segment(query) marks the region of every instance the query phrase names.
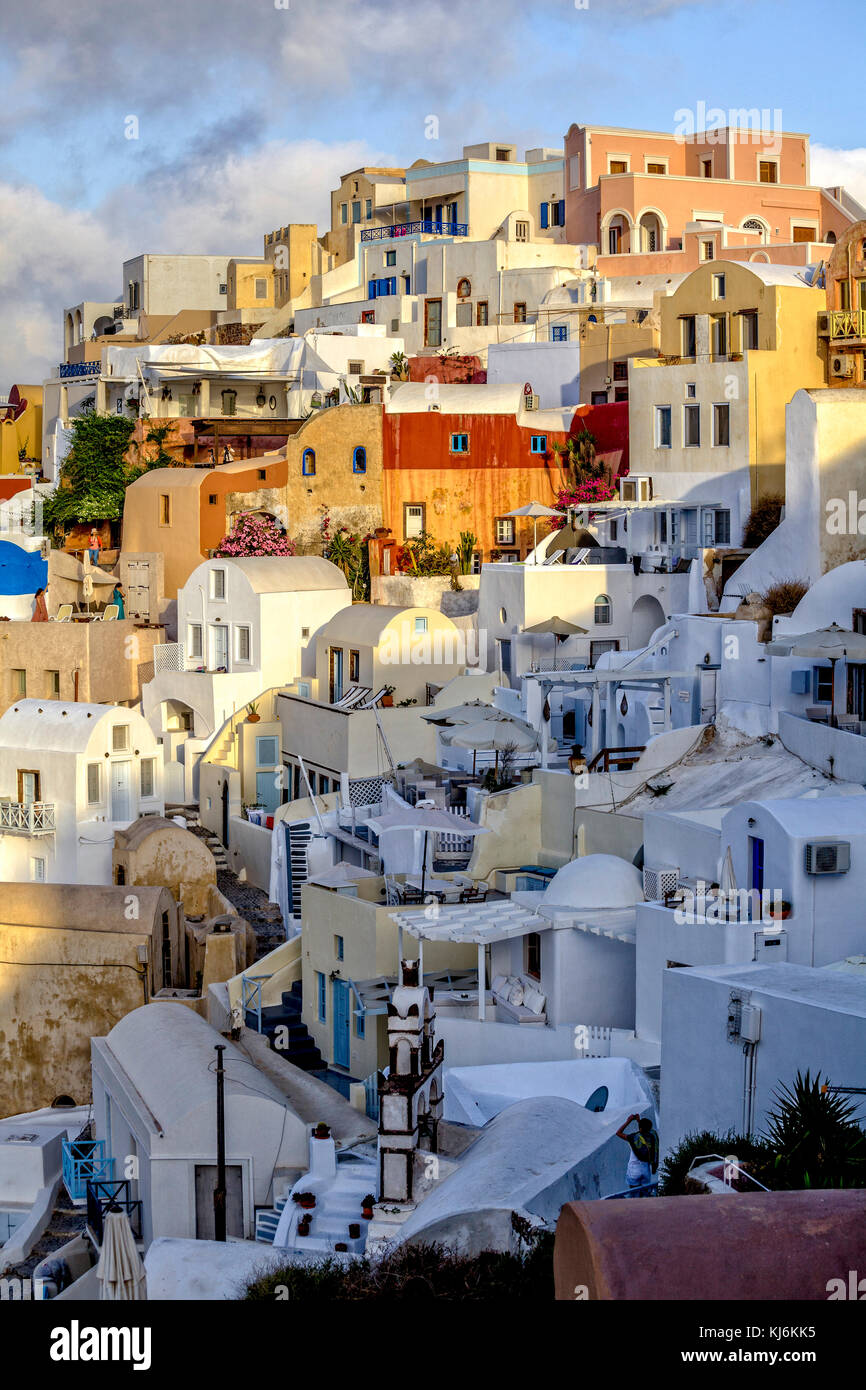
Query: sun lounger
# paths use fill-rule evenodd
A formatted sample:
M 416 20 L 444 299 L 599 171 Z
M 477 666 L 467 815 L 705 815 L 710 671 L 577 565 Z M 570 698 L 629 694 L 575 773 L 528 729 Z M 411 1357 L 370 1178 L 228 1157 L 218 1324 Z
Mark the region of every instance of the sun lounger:
M 359 704 L 357 708 L 364 709 L 371 709 L 376 707 L 380 702 L 386 693 L 387 687 L 383 687 L 371 698 L 364 700 L 363 703 Z
M 73 605 L 70 603 L 59 605 L 56 615 L 53 620 L 57 622 L 71 622 L 73 610 Z
M 99 614 L 97 619 L 106 622 L 118 620 L 119 610 L 119 606 L 116 604 L 108 604 L 100 616 Z

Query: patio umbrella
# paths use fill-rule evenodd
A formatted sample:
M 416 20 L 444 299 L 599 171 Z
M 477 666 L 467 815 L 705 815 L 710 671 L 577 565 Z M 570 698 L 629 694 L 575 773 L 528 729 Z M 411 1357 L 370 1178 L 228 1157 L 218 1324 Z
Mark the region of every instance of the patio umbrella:
M 498 752 L 513 748 L 520 752 L 530 751 L 538 747 L 539 737 L 528 725 L 501 714 L 499 718 L 483 720 L 457 729 L 450 740 L 452 745 L 473 750 L 473 775 L 475 771 L 475 760 L 477 751 L 495 751 L 495 769 L 498 770 Z
M 554 636 L 554 670 L 555 668 L 555 648 L 557 644 L 566 640 L 569 636 L 586 634 L 588 630 L 555 615 L 536 624 L 522 628 L 522 634 L 549 634 Z
M 842 628 L 834 622 L 829 627 L 800 634 L 784 636 L 767 643 L 767 651 L 772 655 L 792 656 L 812 660 L 829 660 L 831 664 L 831 688 L 830 723 L 835 726 L 835 663 L 841 659 L 857 662 L 866 662 L 866 635 Z
M 123 1211 L 109 1209 L 104 1219 L 102 1243 L 96 1274 L 101 1286 L 101 1299 L 119 1301 L 142 1300 L 147 1298 L 145 1272 L 127 1216 Z
M 490 832 L 488 828 L 480 826 L 470 820 L 422 803 L 414 807 L 408 806 L 379 817 L 370 818 L 367 824 L 379 836 L 389 831 L 402 830 L 424 831 L 424 851 L 422 861 L 422 871 L 421 892 L 423 896 L 425 886 L 428 838 L 430 833 L 446 833 L 464 836 L 474 836 Z
M 481 701 L 474 701 L 448 708 L 438 708 L 434 706 L 420 712 L 422 718 L 429 722 L 448 724 L 467 724 L 499 716 L 502 712 L 494 706 Z
M 534 542 L 533 549 L 534 563 L 538 564 L 535 552 L 537 548 L 537 525 L 539 519 L 561 517 L 562 512 L 535 501 L 505 514 L 508 517 L 527 517 L 532 519 L 534 524 Z

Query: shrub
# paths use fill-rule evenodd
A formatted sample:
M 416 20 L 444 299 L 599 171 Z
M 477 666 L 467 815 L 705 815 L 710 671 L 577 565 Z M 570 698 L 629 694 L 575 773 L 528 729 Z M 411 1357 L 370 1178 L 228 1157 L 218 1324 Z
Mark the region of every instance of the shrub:
M 244 513 L 237 518 L 231 532 L 222 539 L 216 550 L 216 555 L 230 557 L 281 556 L 287 557 L 295 555 L 295 544 L 271 518 Z
M 279 1287 L 282 1301 L 341 1301 L 443 1298 L 453 1301 L 519 1299 L 552 1302 L 554 1298 L 553 1267 L 553 1234 L 545 1232 L 530 1239 L 522 1255 L 487 1250 L 474 1257 L 460 1256 L 440 1245 L 398 1247 L 376 1261 L 365 1258 L 346 1264 L 331 1258 L 309 1264 L 266 1270 L 249 1284 L 243 1296 L 249 1300 L 274 1300 Z
M 685 1178 L 694 1160 L 703 1155 L 717 1154 L 723 1157 L 733 1155 L 766 1186 L 770 1185 L 763 1175 L 772 1162 L 773 1155 L 767 1144 L 738 1134 L 732 1129 L 723 1135 L 710 1131 L 695 1132 L 686 1135 L 679 1145 L 664 1157 L 659 1172 L 659 1195 L 666 1196 L 682 1195 L 686 1193 Z
M 781 1086 L 776 1092 L 777 1108 L 768 1115 L 767 1140 L 774 1155 L 768 1186 L 787 1189 L 842 1187 L 860 1187 L 866 1184 L 866 1136 L 854 1119 L 856 1107 L 842 1098 L 822 1089 L 819 1072 L 813 1080 L 808 1069 L 804 1077 L 798 1072 L 792 1087 Z
M 743 547 L 748 548 L 756 548 L 775 530 L 779 523 L 784 499 L 781 495 L 768 495 L 755 504 L 746 522 L 743 535 Z
M 790 578 L 775 581 L 762 595 L 762 603 L 774 614 L 791 614 L 808 591 L 809 585 L 801 580 Z

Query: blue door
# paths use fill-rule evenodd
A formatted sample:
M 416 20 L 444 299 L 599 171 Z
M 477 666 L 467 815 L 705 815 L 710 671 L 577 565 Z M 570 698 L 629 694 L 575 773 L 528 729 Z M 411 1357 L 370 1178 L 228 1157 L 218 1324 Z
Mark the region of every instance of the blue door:
M 333 1030 L 333 1059 L 335 1065 L 348 1068 L 350 1060 L 350 991 L 348 983 L 342 980 L 335 979 L 333 983 L 332 1004 Z
M 762 892 L 764 887 L 764 839 L 756 837 L 750 837 L 751 863 L 751 889 Z

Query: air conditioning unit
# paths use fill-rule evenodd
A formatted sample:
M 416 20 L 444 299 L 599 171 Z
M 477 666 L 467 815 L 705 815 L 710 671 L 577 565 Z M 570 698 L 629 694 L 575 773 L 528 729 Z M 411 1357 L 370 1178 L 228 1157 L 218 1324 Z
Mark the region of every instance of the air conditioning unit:
M 645 901 L 662 902 L 670 895 L 677 891 L 679 884 L 679 867 L 652 868 L 644 867 L 643 872 L 643 889 Z
M 854 376 L 855 364 L 855 359 L 853 355 L 849 354 L 835 354 L 830 356 L 830 375 L 837 378 L 844 379 L 849 379 Z
M 837 874 L 848 872 L 850 868 L 850 844 L 846 842 L 826 841 L 816 841 L 805 844 L 804 864 L 805 872 L 810 875 Z
M 539 406 L 539 397 L 534 394 L 524 396 L 524 406 L 527 411 L 532 410 L 538 410 Z

